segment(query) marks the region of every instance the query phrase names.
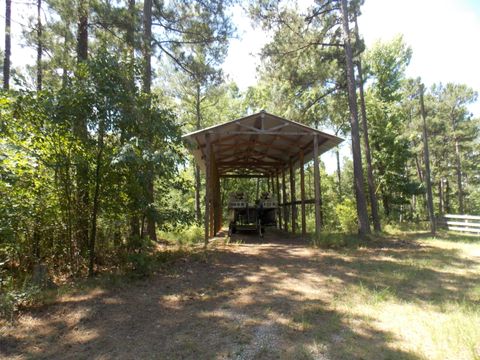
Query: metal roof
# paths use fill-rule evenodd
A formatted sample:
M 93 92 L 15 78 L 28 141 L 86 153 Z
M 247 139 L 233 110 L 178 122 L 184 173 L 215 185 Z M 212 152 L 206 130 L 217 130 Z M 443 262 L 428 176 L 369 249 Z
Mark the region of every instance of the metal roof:
M 318 135 L 318 153 L 321 154 L 338 145 L 343 139 L 296 122 L 262 111 L 258 113 L 190 133 L 183 136 L 191 146 L 191 150 L 197 163 L 201 169 L 205 171 L 205 159 L 207 139 L 211 145 L 212 159 L 217 167 L 219 176 L 240 176 L 244 175 L 251 176 L 272 175 L 278 170 L 286 168 L 291 162 L 295 168 L 301 166 L 301 157 L 303 152 L 303 163 L 307 162 L 313 158 L 313 135 Z

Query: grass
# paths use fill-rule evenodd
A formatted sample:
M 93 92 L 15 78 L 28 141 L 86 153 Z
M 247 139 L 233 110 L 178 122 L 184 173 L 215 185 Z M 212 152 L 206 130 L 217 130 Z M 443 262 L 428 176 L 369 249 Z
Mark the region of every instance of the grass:
M 168 337 L 174 334 L 179 343 L 172 345 L 172 358 L 194 357 L 208 350 L 210 354 L 230 356 L 238 349 L 249 349 L 264 322 L 274 325 L 278 351 L 271 354 L 262 347 L 256 355 L 260 358 L 303 359 L 443 359 L 480 359 L 480 237 L 441 232 L 432 238 L 427 232 L 409 232 L 401 228 L 388 228 L 388 232 L 364 240 L 352 235 L 322 234 L 320 248 L 298 247 L 297 239 L 268 246 L 241 246 L 250 239 L 239 237 L 236 246 L 212 246 L 205 252 L 196 247 L 170 247 L 170 251 L 157 252 L 152 262 L 154 271 L 172 272 L 175 278 L 192 265 L 186 258 L 201 266 L 194 267 L 170 287 L 160 290 L 161 282 L 157 283 L 155 289 L 141 288 L 154 300 L 144 303 L 154 309 L 165 307 L 168 311 L 150 311 L 148 319 L 164 322 L 169 329 Z M 122 293 L 121 288 L 128 292 L 131 276 L 110 274 L 70 286 L 60 287 L 56 294 L 80 294 L 111 289 L 111 293 Z M 116 328 L 110 323 L 104 331 Z M 122 298 L 126 307 L 130 297 Z M 238 314 L 238 318 L 227 316 L 222 314 Z M 107 317 L 97 324 L 110 322 Z M 197 336 L 197 329 L 202 329 L 202 336 Z M 167 298 L 158 295 L 167 293 Z M 136 341 L 149 337 L 141 336 Z
M 327 304 L 309 303 L 290 315 L 289 326 L 296 335 L 299 331 L 310 340 L 295 347 L 293 358 L 312 359 L 328 354 L 334 358 L 427 359 L 480 359 L 480 254 L 480 241 L 478 237 L 441 231 L 433 238 L 426 232 L 412 232 L 401 226 L 387 226 L 384 233 L 363 239 L 351 234 L 331 233 L 322 233 L 318 239 L 312 239 L 315 247 L 327 249 L 332 268 L 343 263 L 342 273 L 333 276 L 344 280 L 333 284 L 333 300 Z
M 340 316 L 348 331 L 338 335 L 341 340 L 329 351 L 341 358 L 352 352 L 355 358 L 370 358 L 375 353 L 375 358 L 438 359 L 480 359 L 480 239 L 468 235 L 440 233 L 434 238 L 425 233 L 408 233 L 396 230 L 393 234 L 372 239 L 370 244 L 359 242 L 358 249 L 351 251 L 335 251 L 330 259 L 333 265 L 348 256 L 349 260 L 342 274 L 346 286 L 336 288 L 333 300 L 327 305 L 301 309 L 292 319 L 298 328 L 314 331 L 316 343 L 332 343 L 331 334 L 338 333 L 339 323 L 338 317 L 324 316 L 330 311 Z M 396 352 L 389 354 L 388 349 L 377 349 L 374 344 L 379 333 L 389 335 L 381 341 Z M 328 242 L 348 244 L 349 238 L 336 235 L 327 237 Z M 401 242 L 405 247 L 396 248 L 393 241 Z M 317 325 L 324 314 L 321 328 Z M 354 280 L 345 276 L 346 271 Z M 374 328 L 378 333 L 371 333 Z
M 360 245 L 361 241 L 358 235 L 351 234 L 337 233 L 322 233 L 317 237 L 314 233 L 310 239 L 315 247 L 337 249 L 347 247 L 357 247 Z

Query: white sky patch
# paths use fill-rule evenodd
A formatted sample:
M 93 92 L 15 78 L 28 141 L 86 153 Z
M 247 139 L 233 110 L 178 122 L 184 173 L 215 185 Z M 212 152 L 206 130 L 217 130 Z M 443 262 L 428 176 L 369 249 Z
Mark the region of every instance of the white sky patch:
M 233 18 L 233 22 L 237 28 L 237 37 L 231 40 L 227 57 L 223 66 L 224 73 L 238 85 L 241 90 L 246 90 L 248 87 L 256 84 L 257 80 L 256 76 L 257 72 L 257 68 L 260 64 L 260 52 L 263 46 L 269 41 L 269 37 L 267 33 L 258 28 L 254 28 L 251 21 L 241 6 L 236 5 L 232 12 Z
M 480 35 L 480 2 L 461 0 L 366 0 L 359 18 L 359 27 L 368 47 L 377 40 L 388 41 L 398 34 L 403 34 L 405 42 L 413 49 L 412 61 L 407 69 L 407 75 L 411 77 L 421 77 L 426 86 L 440 82 L 445 83 L 450 82 L 466 84 L 478 92 L 480 91 L 480 71 L 478 71 L 478 62 L 480 58 L 480 49 L 478 36 Z M 470 108 L 476 116 L 480 116 L 480 102 L 479 101 Z

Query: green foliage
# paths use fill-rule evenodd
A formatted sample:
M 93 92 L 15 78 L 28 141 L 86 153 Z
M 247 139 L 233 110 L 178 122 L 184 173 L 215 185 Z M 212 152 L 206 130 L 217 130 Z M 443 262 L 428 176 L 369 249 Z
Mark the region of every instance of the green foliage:
M 143 246 L 137 247 L 136 252 L 129 253 L 127 259 L 127 263 L 129 267 L 129 271 L 133 276 L 138 277 L 144 277 L 149 276 L 152 272 L 154 268 L 154 259 L 151 253 L 147 252 L 148 248 L 149 247 Z
M 422 190 L 419 183 L 413 179 L 405 171 L 409 161 L 414 155 L 411 151 L 406 131 L 410 115 L 402 103 L 405 96 L 402 92 L 405 81 L 405 70 L 410 60 L 412 54 L 411 50 L 404 42 L 401 36 L 399 36 L 386 43 L 377 42 L 364 56 L 367 75 L 371 82 L 366 95 L 366 106 L 369 128 L 370 145 L 372 149 L 372 163 L 376 177 L 376 184 L 379 189 L 379 197 L 383 205 L 384 215 L 391 219 L 396 217 L 412 196 L 421 194 Z
M 6 319 L 10 321 L 13 321 L 15 314 L 21 307 L 25 307 L 45 303 L 51 296 L 53 290 L 44 290 L 37 286 L 31 284 L 30 279 L 26 278 L 21 286 L 14 287 L 12 283 L 8 286 L 4 287 L 0 294 L 0 319 Z
M 342 231 L 348 234 L 356 233 L 358 229 L 357 226 L 358 222 L 357 221 L 355 203 L 351 199 L 347 198 L 340 203 L 336 205 L 335 209 L 335 213 Z
M 85 3 L 89 22 L 88 33 L 88 60 L 78 64 L 77 43 L 78 6 L 63 0 L 42 1 L 42 38 L 38 37 L 36 25 L 24 30 L 24 43 L 36 49 L 41 39 L 44 52 L 42 63 L 43 91 L 30 91 L 36 81 L 38 67 L 30 66 L 16 92 L 0 93 L 0 259 L 2 278 L 24 278 L 39 259 L 54 273 L 65 272 L 75 276 L 83 274 L 88 260 L 92 260 L 99 270 L 122 265 L 140 274 L 147 274 L 151 267 L 152 245 L 146 235 L 146 223 L 155 222 L 157 228 L 166 231 L 179 231 L 193 222 L 192 202 L 189 197 L 193 182 L 186 175 L 180 124 L 186 120 L 176 100 L 166 97 L 166 89 L 159 86 L 150 94 L 142 93 L 140 79 L 144 79 L 144 62 L 134 54 L 141 49 L 142 16 L 140 4 L 97 2 Z M 230 18 L 225 14 L 231 1 L 219 0 L 194 5 L 180 1 L 162 4 L 154 2 L 152 14 L 153 27 L 152 48 L 168 55 L 159 61 L 159 72 L 169 73 L 168 88 L 172 85 L 171 74 L 179 70 L 185 71 L 193 82 L 201 86 L 205 118 L 213 118 L 218 98 L 226 110 L 230 105 L 226 88 L 216 89 L 221 77 L 218 67 L 226 55 L 228 39 L 233 32 Z M 167 66 L 166 58 L 173 60 L 172 67 Z M 231 92 L 239 96 L 235 86 L 231 86 Z M 215 93 L 212 99 L 208 87 Z M 0 291 L 6 286 L 3 280 Z
M 412 49 L 405 44 L 402 36 L 397 36 L 390 41 L 385 43 L 377 41 L 368 51 L 365 56 L 365 61 L 366 73 L 371 76 L 372 84 L 371 89 L 377 98 L 381 99 L 386 102 L 391 102 L 398 101 L 402 98 L 401 90 L 404 79 L 406 69 L 412 57 Z
M 196 225 L 192 225 L 182 229 L 178 229 L 175 231 L 164 231 L 160 233 L 160 237 L 181 246 L 186 245 L 191 245 L 203 242 L 204 238 L 204 227 Z
M 70 86 L 61 90 L 47 88 L 41 92 L 20 91 L 14 96 L 1 98 L 0 105 L 2 127 L 6 130 L 0 141 L 0 189 L 2 196 L 0 203 L 0 256 L 7 267 L 27 270 L 38 256 L 58 270 L 76 272 L 82 269 L 87 256 L 87 244 L 75 236 L 82 225 L 74 217 L 78 208 L 77 196 L 79 189 L 77 163 L 82 162 L 88 164 L 86 181 L 88 197 L 92 202 L 85 210 L 88 220 L 86 225 L 91 237 L 92 226 L 97 230 L 95 247 L 98 251 L 96 258 L 101 264 L 114 257 L 124 243 L 133 255 L 145 250 L 144 244 L 138 244 L 129 231 L 130 218 L 134 214 L 140 217 L 150 213 L 163 226 L 189 223 L 189 217 L 180 210 L 174 211 L 173 203 L 167 195 L 172 189 L 183 190 L 186 183 L 177 177 L 177 169 L 183 160 L 180 132 L 172 112 L 162 107 L 159 98 L 145 96 L 129 86 L 128 80 L 130 69 L 127 63 L 103 50 L 98 50 L 97 56 L 76 70 L 76 76 L 69 79 Z M 158 183 L 156 204 L 148 204 L 144 185 L 146 168 L 154 168 L 153 175 Z M 78 122 L 79 114 L 85 119 L 88 132 L 84 138 L 76 137 L 71 130 Z M 148 105 L 150 122 L 142 121 Z M 136 269 L 145 266 L 139 259 Z M 95 195 L 99 202 L 94 206 Z

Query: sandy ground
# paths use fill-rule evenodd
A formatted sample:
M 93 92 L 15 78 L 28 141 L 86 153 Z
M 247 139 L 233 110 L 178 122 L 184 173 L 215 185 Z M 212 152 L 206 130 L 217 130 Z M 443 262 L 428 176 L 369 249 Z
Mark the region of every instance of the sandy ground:
M 345 345 L 344 338 L 356 339 L 354 344 L 368 342 L 369 358 L 393 358 L 416 359 L 414 355 L 389 348 L 390 335 L 368 326 L 359 319 L 346 319 L 330 305 L 348 284 L 358 280 L 358 268 L 350 266 L 353 260 L 362 258 L 362 253 L 343 253 L 314 249 L 305 245 L 298 239 L 281 240 L 278 235 L 268 234 L 262 243 L 254 236 L 237 235 L 229 245 L 218 245 L 209 250 L 205 259 L 180 260 L 170 269 L 145 280 L 123 285 L 112 290 L 98 288 L 76 295 L 63 296 L 53 305 L 23 313 L 15 325 L 8 325 L 0 329 L 0 357 L 15 359 L 43 358 L 48 359 L 342 359 L 363 358 L 358 350 Z M 400 244 L 384 251 L 417 251 L 414 245 Z

